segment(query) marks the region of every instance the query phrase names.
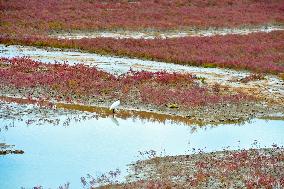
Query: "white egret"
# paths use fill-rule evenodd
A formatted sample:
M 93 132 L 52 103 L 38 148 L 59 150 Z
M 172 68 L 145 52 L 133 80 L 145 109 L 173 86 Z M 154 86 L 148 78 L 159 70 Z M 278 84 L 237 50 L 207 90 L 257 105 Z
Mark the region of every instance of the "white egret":
M 113 111 L 114 114 L 115 112 L 115 108 L 117 108 L 120 104 L 120 100 L 115 101 L 112 105 L 111 105 L 109 109 Z

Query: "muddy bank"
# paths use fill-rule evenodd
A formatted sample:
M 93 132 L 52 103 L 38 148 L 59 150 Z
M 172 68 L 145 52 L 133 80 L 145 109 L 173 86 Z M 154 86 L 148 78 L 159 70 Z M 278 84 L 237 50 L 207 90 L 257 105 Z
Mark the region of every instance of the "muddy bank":
M 13 149 L 14 147 L 14 145 L 8 145 L 4 143 L 0 143 L 0 155 L 16 154 L 22 154 L 25 152 L 22 150 L 17 150 Z
M 48 124 L 55 126 L 69 126 L 70 122 L 75 120 L 78 122 L 88 120 L 97 117 L 97 115 L 91 114 L 87 112 L 79 111 L 74 109 L 70 109 L 66 110 L 62 108 L 55 108 L 49 105 L 49 102 L 45 104 L 30 100 L 26 99 L 6 98 L 0 97 L 0 119 L 4 120 L 0 123 L 0 133 L 4 133 L 18 126 L 13 122 L 18 121 L 22 123 L 22 125 L 28 126 L 32 125 L 37 126 Z M 14 120 L 11 122 L 8 120 Z
M 158 38 L 165 39 L 170 38 L 191 37 L 195 36 L 202 37 L 220 35 L 233 35 L 231 34 L 246 35 L 251 33 L 260 32 L 266 32 L 266 33 L 274 31 L 284 30 L 284 27 L 280 25 L 272 25 L 270 26 L 265 26 L 241 28 L 231 28 L 213 29 L 215 28 L 204 30 L 193 29 L 174 31 L 176 30 L 170 31 L 158 31 L 160 30 L 138 31 L 123 30 L 113 31 L 74 31 L 66 32 L 62 31 L 50 33 L 49 37 L 61 39 L 72 39 L 93 38 L 106 38 L 125 39 L 129 38 L 136 39 L 153 39 Z
M 231 123 L 240 123 L 255 118 L 264 118 L 269 119 L 277 116 L 277 119 L 284 120 L 284 109 L 283 105 L 270 104 L 259 102 L 248 102 L 233 104 L 220 104 L 209 106 L 198 107 L 188 108 L 190 109 L 173 108 L 165 106 L 163 107 L 159 107 L 151 105 L 146 105 L 142 103 L 135 104 L 131 104 L 131 102 L 122 102 L 122 104 L 115 113 L 115 117 L 121 118 L 136 117 L 142 119 L 164 122 L 168 120 L 175 122 L 181 122 L 186 124 L 203 125 L 209 124 L 213 125 Z M 90 103 L 86 102 L 85 104 L 79 103 L 56 102 L 55 100 L 51 102 L 46 101 L 45 105 L 51 104 L 57 109 L 76 110 L 88 112 L 95 112 L 98 116 L 107 117 L 113 115 L 111 110 L 107 107 L 111 106 L 112 101 L 106 100 L 94 100 Z M 23 98 L 17 97 L 19 98 L 1 96 L 1 100 L 11 102 L 21 102 Z M 41 103 L 35 98 L 33 102 L 27 99 L 21 103 L 27 104 L 32 103 L 37 104 Z M 50 121 L 57 123 L 59 121 L 50 119 Z M 49 120 L 48 116 L 45 120 Z M 10 94 L 9 96 L 15 96 Z
M 0 150 L 0 155 L 16 154 L 22 154 L 25 152 L 22 150 Z
M 99 188 L 149 188 L 147 187 L 156 188 L 233 188 L 280 188 L 284 187 L 284 175 L 282 170 L 284 169 L 284 148 L 273 147 L 275 148 L 257 149 L 234 151 L 225 151 L 209 153 L 202 153 L 191 155 L 170 156 L 162 157 L 157 157 L 143 161 L 138 161 L 134 164 L 131 164 L 131 173 L 128 177 L 128 183 L 125 184 L 109 185 Z

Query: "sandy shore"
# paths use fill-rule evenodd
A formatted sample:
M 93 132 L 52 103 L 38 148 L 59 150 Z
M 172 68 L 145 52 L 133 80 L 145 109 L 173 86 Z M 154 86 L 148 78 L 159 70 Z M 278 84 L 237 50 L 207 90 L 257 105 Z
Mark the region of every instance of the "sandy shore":
M 246 35 L 251 33 L 260 32 L 264 32 L 269 33 L 267 32 L 275 31 L 284 30 L 283 26 L 279 25 L 273 25 L 269 26 L 248 27 L 238 28 L 218 28 L 220 29 L 212 28 L 202 30 L 193 28 L 186 30 L 179 31 L 181 30 L 175 31 L 176 30 L 168 31 L 151 30 L 149 31 L 132 31 L 128 30 L 108 31 L 76 31 L 66 32 L 62 31 L 58 32 L 52 32 L 49 36 L 54 38 L 63 39 L 73 39 L 92 38 L 105 37 L 119 39 L 125 39 L 129 38 L 136 39 L 152 39 L 159 38 L 166 39 L 170 38 L 189 37 L 197 36 L 200 37 L 220 35 L 233 35 L 231 34 Z

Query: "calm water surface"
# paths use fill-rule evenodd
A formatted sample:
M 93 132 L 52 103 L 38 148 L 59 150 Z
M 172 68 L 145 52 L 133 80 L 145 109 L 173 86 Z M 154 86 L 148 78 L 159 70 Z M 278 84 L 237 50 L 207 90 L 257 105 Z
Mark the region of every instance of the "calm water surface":
M 26 152 L 22 155 L 12 155 L 0 156 L 0 189 L 27 187 L 25 188 L 31 188 L 37 185 L 41 185 L 47 188 L 55 188 L 67 182 L 70 182 L 70 188 L 83 188 L 79 178 L 88 174 L 95 176 L 119 168 L 122 172 L 122 177 L 127 174 L 126 169 L 128 164 L 145 157 L 139 156 L 139 151 L 143 152 L 150 150 L 154 150 L 165 155 L 171 155 L 188 154 L 193 153 L 193 148 L 208 151 L 214 151 L 221 150 L 230 146 L 229 149 L 250 148 L 257 139 L 258 143 L 254 147 L 261 147 L 270 146 L 273 144 L 284 145 L 284 121 L 278 120 L 272 120 L 268 121 L 264 120 L 256 119 L 241 125 L 235 124 L 216 126 L 199 127 L 170 122 L 162 123 L 145 120 L 133 119 L 132 118 L 124 119 L 110 117 L 108 118 L 92 118 L 85 120 L 78 121 L 72 120 L 68 126 L 58 125 L 54 125 L 46 123 L 41 125 L 34 124 L 28 125 L 24 121 L 4 118 L 0 118 L 0 143 L 14 144 L 16 149 L 20 149 Z M 58 115 L 58 119 L 66 119 L 66 115 Z M 15 126 L 4 129 L 9 124 Z

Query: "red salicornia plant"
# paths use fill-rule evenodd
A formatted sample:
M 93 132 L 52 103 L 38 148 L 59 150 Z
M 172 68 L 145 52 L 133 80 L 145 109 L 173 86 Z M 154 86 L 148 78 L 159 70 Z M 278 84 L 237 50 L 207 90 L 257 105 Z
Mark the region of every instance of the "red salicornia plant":
M 119 98 L 130 104 L 135 105 L 143 103 L 147 105 L 164 106 L 170 104 L 176 104 L 180 107 L 202 106 L 220 103 L 235 103 L 249 99 L 246 95 L 238 93 L 228 93 L 224 90 L 220 90 L 218 86 L 209 86 L 201 83 L 198 78 L 189 74 L 185 74 L 161 72 L 145 72 L 147 71 L 136 72 L 131 70 L 126 74 L 116 77 L 108 73 L 101 71 L 94 67 L 90 67 L 80 64 L 74 66 L 70 66 L 66 64 L 46 64 L 26 58 L 11 58 L 13 59 L 0 58 L 0 75 L 2 91 L 6 91 L 6 93 L 19 94 L 29 98 L 51 99 L 59 101 L 90 103 L 100 101 L 108 102 L 113 100 Z

